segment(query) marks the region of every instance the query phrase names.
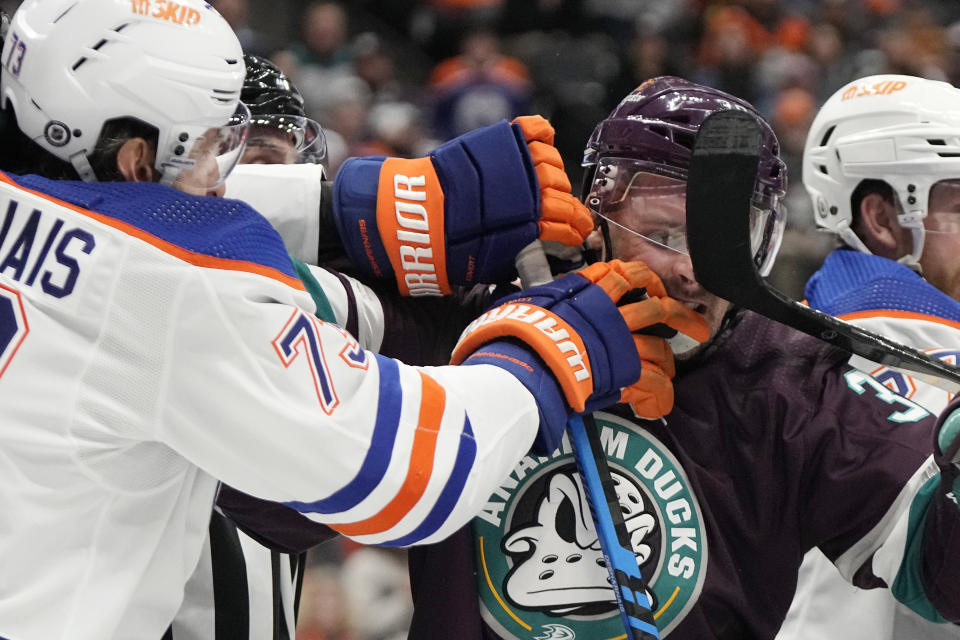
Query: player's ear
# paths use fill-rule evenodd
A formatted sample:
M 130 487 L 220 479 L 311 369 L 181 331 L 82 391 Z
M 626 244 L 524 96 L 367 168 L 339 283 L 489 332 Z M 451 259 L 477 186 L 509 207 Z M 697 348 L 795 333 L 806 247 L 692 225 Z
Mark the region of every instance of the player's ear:
M 155 153 L 148 141 L 141 137 L 134 137 L 126 140 L 120 147 L 116 155 L 117 169 L 126 182 L 156 182 L 160 174 L 154 169 Z
M 903 237 L 903 231 L 896 219 L 896 207 L 877 193 L 870 193 L 861 200 L 860 207 L 860 222 L 858 233 L 866 246 L 876 255 L 896 259 L 900 257 L 904 252 L 899 245 Z

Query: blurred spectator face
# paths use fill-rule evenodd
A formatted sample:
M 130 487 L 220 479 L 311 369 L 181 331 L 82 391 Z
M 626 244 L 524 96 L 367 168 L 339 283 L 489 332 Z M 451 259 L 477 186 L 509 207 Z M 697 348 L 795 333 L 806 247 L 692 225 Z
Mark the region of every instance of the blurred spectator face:
M 362 101 L 344 100 L 331 107 L 328 112 L 326 125 L 343 135 L 347 140 L 354 141 L 360 139 L 365 129 L 368 111 L 368 105 Z
M 296 162 L 298 153 L 292 136 L 272 127 L 254 125 L 250 127 L 246 149 L 240 161 L 245 164 L 291 164 Z
M 419 143 L 425 139 L 425 135 L 419 126 L 419 113 L 414 105 L 403 102 L 380 103 L 371 109 L 369 114 L 370 126 L 379 141 L 392 150 L 395 155 L 410 156 L 416 152 Z
M 355 51 L 354 66 L 354 72 L 373 89 L 384 86 L 395 78 L 395 66 L 394 61 L 389 52 L 383 46 L 376 35 L 370 32 L 359 35 L 356 39 L 354 46 Z
M 806 137 L 815 114 L 816 105 L 814 96 L 807 90 L 799 88 L 789 88 L 779 92 L 774 106 L 772 123 L 780 143 L 786 152 L 795 154 L 802 155 Z
M 497 59 L 500 54 L 500 44 L 497 36 L 491 33 L 484 32 L 482 33 L 477 33 L 467 36 L 462 43 L 463 55 L 468 63 L 477 68 L 483 68 Z
M 632 67 L 635 79 L 642 80 L 665 74 L 668 51 L 668 46 L 664 37 L 659 34 L 652 33 L 639 36 L 632 41 L 630 50 Z
M 715 45 L 720 58 L 723 62 L 735 65 L 743 63 L 749 59 L 751 54 L 748 41 L 746 35 L 742 30 L 735 28 L 727 28 L 719 31 L 715 37 Z
M 339 576 L 334 570 L 321 567 L 309 568 L 305 573 L 301 595 L 301 605 L 297 625 L 297 638 L 301 636 L 323 638 L 337 638 L 350 632 L 347 616 L 347 604 Z
M 840 57 L 843 51 L 843 45 L 840 34 L 836 27 L 828 24 L 819 24 L 813 30 L 810 37 L 809 54 L 821 64 L 828 64 Z
M 356 60 L 355 63 L 355 71 L 358 76 L 368 83 L 370 87 L 374 88 L 382 86 L 394 78 L 394 66 L 393 59 L 382 53 L 375 53 Z
M 246 0 L 217 0 L 214 4 L 215 8 L 228 23 L 231 27 L 235 29 L 246 24 L 248 13 L 248 8 Z
M 777 26 L 777 33 L 776 31 L 777 42 L 785 49 L 792 52 L 801 52 L 805 51 L 808 45 L 812 31 L 812 27 L 808 21 L 804 18 L 799 16 L 789 16 L 780 22 Z
M 707 20 L 706 29 L 701 47 L 701 57 L 708 64 L 723 66 L 740 66 L 750 61 L 755 54 L 760 52 L 766 47 L 768 35 L 756 21 L 740 7 L 727 7 L 714 12 Z
M 347 17 L 342 7 L 333 3 L 320 3 L 311 5 L 304 18 L 303 33 L 304 42 L 310 50 L 322 56 L 332 53 L 342 46 L 345 41 L 347 33 Z
M 371 102 L 370 90 L 365 83 L 357 77 L 351 76 L 338 78 L 328 82 L 324 92 L 326 101 L 318 118 L 322 122 L 325 129 L 331 129 L 337 132 L 351 144 L 357 141 L 364 135 Z

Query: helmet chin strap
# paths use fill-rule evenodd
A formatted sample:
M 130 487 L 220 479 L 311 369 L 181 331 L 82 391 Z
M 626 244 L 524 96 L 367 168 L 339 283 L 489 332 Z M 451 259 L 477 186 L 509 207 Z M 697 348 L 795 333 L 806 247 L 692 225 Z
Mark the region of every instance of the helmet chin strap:
M 909 253 L 899 258 L 897 261 L 922 275 L 922 271 L 919 262 L 925 243 L 925 229 L 923 225 L 924 213 L 918 210 L 907 212 L 902 212 L 897 215 L 897 219 L 901 227 L 909 229 L 911 233 L 913 250 Z
M 612 244 L 609 229 L 608 221 L 604 217 L 597 216 L 602 238 L 601 256 L 599 260 L 608 261 L 613 259 L 612 252 Z
M 919 263 L 919 257 L 921 254 L 925 236 L 924 229 L 921 225 L 920 229 L 916 227 L 911 228 L 911 232 L 913 240 L 914 251 L 900 257 L 896 261 L 906 266 L 917 273 L 922 275 L 921 267 Z M 837 234 L 846 245 L 851 248 L 861 252 L 873 255 L 873 252 L 865 245 L 861 239 L 850 227 L 848 222 L 844 222 L 842 227 L 836 230 Z
M 861 252 L 869 254 L 873 253 L 863 242 L 859 236 L 853 231 L 848 220 L 846 220 L 841 223 L 842 225 L 836 231 L 837 234 L 846 245 Z
M 925 229 L 922 225 L 918 227 L 915 226 L 911 228 L 911 234 L 913 242 L 913 251 L 899 258 L 897 262 L 902 264 L 919 274 L 922 275 L 922 269 L 919 261 L 923 248 L 925 240 Z
M 98 182 L 98 179 L 87 157 L 83 151 L 73 154 L 69 159 L 71 164 L 84 182 Z

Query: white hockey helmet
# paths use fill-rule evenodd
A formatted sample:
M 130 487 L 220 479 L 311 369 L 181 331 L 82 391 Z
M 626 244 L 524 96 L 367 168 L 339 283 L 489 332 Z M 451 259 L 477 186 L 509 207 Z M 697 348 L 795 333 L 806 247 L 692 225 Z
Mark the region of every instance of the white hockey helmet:
M 899 260 L 916 265 L 922 252 L 925 236 L 923 221 L 926 216 L 930 190 L 938 181 L 960 178 L 960 90 L 945 82 L 904 75 L 875 75 L 855 80 L 834 93 L 821 108 L 810 128 L 804 149 L 802 165 L 802 181 L 812 200 L 816 225 L 839 235 L 846 244 L 862 252 L 871 253 L 852 229 L 851 195 L 863 179 L 881 180 L 892 186 L 901 206 L 897 219 L 902 227 L 910 229 L 913 239 L 913 252 Z
M 230 26 L 207 2 L 195 0 L 25 0 L 14 15 L 2 49 L 0 80 L 3 104 L 13 107 L 20 129 L 48 152 L 73 165 L 84 180 L 97 180 L 88 160 L 107 121 L 131 117 L 154 127 L 160 132 L 155 165 L 165 183 L 182 188 L 213 188 L 224 179 L 242 153 L 249 113 L 239 99 L 245 71 L 241 46 Z

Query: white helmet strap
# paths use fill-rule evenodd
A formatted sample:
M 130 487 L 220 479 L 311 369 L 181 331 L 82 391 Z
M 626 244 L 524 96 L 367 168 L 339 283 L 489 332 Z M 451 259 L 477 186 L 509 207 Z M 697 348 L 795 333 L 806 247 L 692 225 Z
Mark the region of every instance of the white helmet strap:
M 73 154 L 69 159 L 71 164 L 77 172 L 81 179 L 85 182 L 97 182 L 98 179 L 84 151 Z
M 852 248 L 865 253 L 872 254 L 869 248 L 865 245 L 861 239 L 853 230 L 850 226 L 850 220 L 843 220 L 838 223 L 835 230 L 838 236 L 842 239 L 844 243 Z
M 897 216 L 897 221 L 902 228 L 910 229 L 912 241 L 913 250 L 897 259 L 898 262 L 919 273 L 921 272 L 919 261 L 924 246 L 925 236 L 925 229 L 923 225 L 924 214 L 916 210 L 904 212 L 898 203 L 899 212 Z M 837 223 L 834 230 L 847 246 L 865 253 L 872 254 L 870 250 L 850 226 L 850 220 L 842 220 Z
M 919 261 L 922 254 L 925 241 L 925 230 L 923 222 L 925 215 L 924 211 L 917 210 L 905 211 L 901 209 L 897 216 L 897 220 L 901 227 L 909 229 L 911 233 L 913 247 L 912 251 L 898 259 L 899 262 L 918 272 L 920 271 Z

